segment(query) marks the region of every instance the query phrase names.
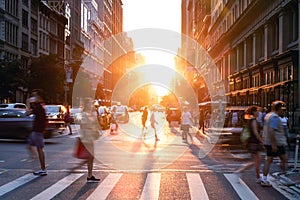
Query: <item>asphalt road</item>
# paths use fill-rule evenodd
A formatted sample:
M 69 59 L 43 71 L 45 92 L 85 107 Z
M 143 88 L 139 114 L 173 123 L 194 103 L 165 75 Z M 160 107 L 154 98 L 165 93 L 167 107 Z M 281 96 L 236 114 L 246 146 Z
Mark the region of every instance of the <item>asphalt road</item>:
M 100 183 L 86 183 L 87 169 L 83 161 L 73 157 L 74 149 L 79 126 L 73 125 L 73 135 L 69 136 L 67 131 L 46 140 L 45 150 L 48 175 L 43 177 L 33 176 L 32 172 L 40 167 L 38 161 L 30 158 L 24 141 L 0 140 L 0 199 L 107 199 L 215 199 L 299 199 L 300 195 L 290 187 L 282 185 L 278 179 L 270 176 L 273 187 L 265 189 L 255 182 L 253 169 L 243 173 L 240 179 L 233 173 L 248 160 L 235 157 L 228 149 L 216 144 L 211 144 L 204 139 L 193 134 L 194 138 L 194 144 L 185 143 L 182 141 L 179 128 L 175 127 L 171 128 L 165 122 L 164 115 L 157 113 L 158 124 L 157 128 L 160 141 L 155 142 L 153 131 L 149 126 L 145 139 L 141 130 L 141 112 L 130 113 L 130 122 L 126 124 L 121 124 L 118 132 L 112 135 L 108 131 L 104 131 L 102 136 L 95 143 L 95 152 L 94 175 L 101 179 Z M 278 160 L 272 167 L 272 172 L 279 171 Z

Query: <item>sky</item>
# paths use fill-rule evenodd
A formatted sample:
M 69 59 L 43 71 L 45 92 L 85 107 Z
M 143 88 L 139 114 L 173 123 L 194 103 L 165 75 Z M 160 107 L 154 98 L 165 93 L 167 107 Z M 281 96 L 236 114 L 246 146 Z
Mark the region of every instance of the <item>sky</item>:
M 181 0 L 122 0 L 123 4 L 123 31 L 130 31 L 135 29 L 148 28 L 159 28 L 168 29 L 180 33 L 181 31 Z
M 181 34 L 181 0 L 122 0 L 123 4 L 123 32 L 133 31 L 137 29 L 150 28 L 156 28 L 167 29 Z M 139 53 L 146 57 L 146 64 L 159 64 L 165 66 L 171 67 L 175 67 L 174 55 L 161 51 L 146 50 L 139 52 L 136 52 Z M 158 86 L 155 86 L 159 96 L 165 95 L 168 91 Z M 169 78 L 171 80 L 171 74 L 169 74 L 162 78 L 163 79 Z M 154 76 L 150 72 L 149 76 Z

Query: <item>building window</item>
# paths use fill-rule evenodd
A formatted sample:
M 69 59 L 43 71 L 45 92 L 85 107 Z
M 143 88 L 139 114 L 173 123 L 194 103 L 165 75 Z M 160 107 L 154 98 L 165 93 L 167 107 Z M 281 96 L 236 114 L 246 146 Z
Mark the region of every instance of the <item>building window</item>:
M 246 41 L 246 65 L 249 66 L 253 64 L 253 37 L 249 37 Z
M 32 39 L 31 38 L 30 50 L 32 54 L 36 56 L 37 54 L 37 41 Z
M 9 13 L 13 15 L 18 17 L 18 6 L 19 8 L 18 4 L 18 0 L 6 0 L 5 3 L 5 10 Z
M 28 0 L 22 0 L 23 4 L 24 5 L 28 7 Z
M 249 77 L 244 77 L 243 80 L 243 89 L 250 88 L 250 84 Z
M 273 71 L 266 71 L 265 76 L 265 82 L 266 86 L 267 84 L 271 84 L 275 83 L 275 72 Z
M 24 10 L 22 10 L 22 23 L 23 27 L 29 28 L 28 27 L 28 12 Z
M 15 25 L 7 21 L 5 23 L 5 38 L 6 42 L 15 46 L 17 46 L 18 42 L 18 27 Z
M 263 59 L 264 55 L 264 32 L 263 30 L 259 30 L 256 34 L 256 47 L 255 52 L 256 50 L 256 59 L 260 60 Z
M 22 33 L 22 49 L 28 51 L 28 35 L 24 33 Z
M 270 27 L 269 34 L 267 34 L 271 37 L 271 41 L 272 49 L 273 52 L 278 50 L 279 44 L 279 21 L 277 17 L 274 19 L 273 20 L 271 24 L 270 23 Z
M 289 26 L 288 31 L 289 43 L 296 41 L 298 38 L 298 20 L 297 13 L 293 10 L 288 13 L 288 28 Z
M 31 19 L 31 30 L 32 32 L 37 34 L 38 30 L 37 24 L 37 20 L 36 20 L 32 18 Z

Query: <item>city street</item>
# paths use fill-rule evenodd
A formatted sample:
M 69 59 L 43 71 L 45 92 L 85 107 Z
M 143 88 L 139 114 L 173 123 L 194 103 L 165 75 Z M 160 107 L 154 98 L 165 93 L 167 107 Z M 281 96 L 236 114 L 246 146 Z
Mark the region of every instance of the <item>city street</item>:
M 158 134 L 160 141 L 155 142 L 153 131 L 149 126 L 145 140 L 141 134 L 141 112 L 131 112 L 129 124 L 121 124 L 118 132 L 112 136 L 107 130 L 95 143 L 95 152 L 94 175 L 101 179 L 100 183 L 86 183 L 87 169 L 83 161 L 73 157 L 76 139 L 78 135 L 78 125 L 72 125 L 74 134 L 69 136 L 67 131 L 46 140 L 46 160 L 48 176 L 37 177 L 31 173 L 39 167 L 38 161 L 30 158 L 24 141 L 8 140 L 1 140 L 0 151 L 2 152 L 0 158 L 0 199 L 112 199 L 240 199 L 299 199 L 300 193 L 296 186 L 286 186 L 277 177 L 269 176 L 273 187 L 265 189 L 255 182 L 253 170 L 248 170 L 241 175 L 240 181 L 234 172 L 248 161 L 244 159 L 239 159 L 230 151 L 220 145 L 214 145 L 213 149 L 204 157 L 200 153 L 206 142 L 201 137 L 194 135 L 194 144 L 190 145 L 182 142 L 178 126 L 170 129 L 164 118 L 164 113 L 156 113 L 158 121 Z M 279 161 L 275 160 L 271 170 L 272 174 L 279 171 Z

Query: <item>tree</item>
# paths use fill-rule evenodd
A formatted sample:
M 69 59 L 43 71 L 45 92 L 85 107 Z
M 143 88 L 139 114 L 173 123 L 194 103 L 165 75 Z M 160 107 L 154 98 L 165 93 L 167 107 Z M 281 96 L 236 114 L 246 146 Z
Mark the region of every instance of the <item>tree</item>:
M 5 99 L 9 99 L 14 102 L 15 100 L 16 102 L 16 91 L 21 87 L 26 88 L 28 87 L 29 79 L 29 75 L 27 70 L 22 67 L 20 60 L 15 60 L 11 62 L 2 62 L 0 66 L 0 75 L 1 79 L 0 84 L 0 101 L 2 101 Z
M 64 65 L 63 61 L 59 60 L 57 55 L 48 55 L 46 56 L 42 56 L 36 59 L 34 59 L 31 65 L 31 80 L 29 86 L 30 91 L 35 88 L 38 88 L 43 90 L 45 94 L 45 99 L 46 103 L 54 103 L 58 104 L 64 102 L 64 90 L 65 72 Z

